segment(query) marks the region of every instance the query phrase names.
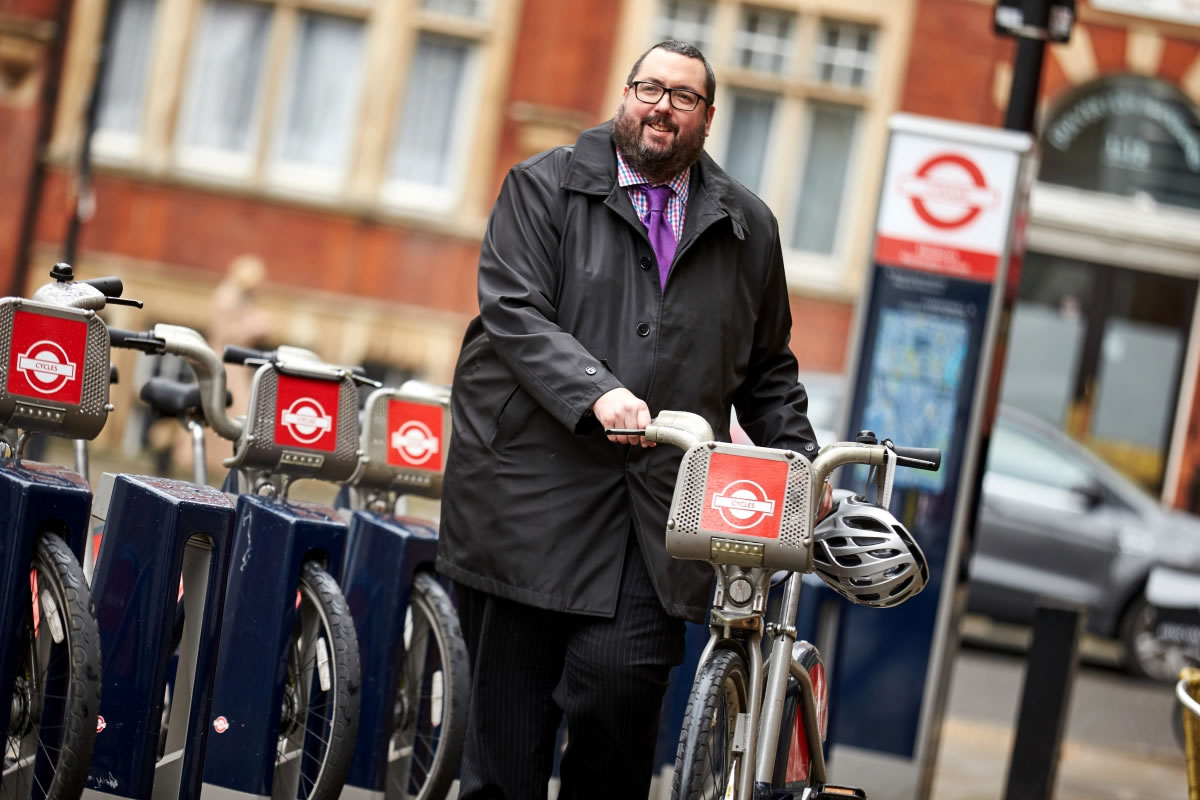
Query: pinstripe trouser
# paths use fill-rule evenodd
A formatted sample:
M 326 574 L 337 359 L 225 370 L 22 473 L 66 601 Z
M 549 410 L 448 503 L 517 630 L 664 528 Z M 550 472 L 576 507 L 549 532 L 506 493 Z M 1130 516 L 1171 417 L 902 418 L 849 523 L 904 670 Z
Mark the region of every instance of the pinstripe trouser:
M 615 617 L 605 618 L 539 609 L 456 584 L 457 605 L 473 668 L 468 732 L 461 774 L 460 800 L 538 800 L 545 797 L 552 770 L 556 732 L 564 714 L 567 721 L 567 748 L 560 765 L 560 800 L 599 798 L 607 800 L 644 800 L 649 792 L 661 705 L 671 667 L 683 662 L 685 622 L 666 614 L 656 595 L 639 550 L 630 533 Z

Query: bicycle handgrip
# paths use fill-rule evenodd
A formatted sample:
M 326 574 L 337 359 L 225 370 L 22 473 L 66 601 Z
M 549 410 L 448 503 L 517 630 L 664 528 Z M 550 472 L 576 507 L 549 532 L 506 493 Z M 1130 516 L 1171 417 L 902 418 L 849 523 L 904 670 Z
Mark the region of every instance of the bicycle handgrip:
M 152 332 L 138 332 L 110 327 L 108 329 L 111 347 L 140 350 L 147 353 L 155 354 L 164 352 L 165 344 L 164 340 L 154 336 Z
M 224 362 L 230 364 L 244 365 L 248 361 L 260 361 L 269 362 L 274 359 L 274 352 L 266 351 L 253 348 L 234 345 L 225 345 L 222 357 Z
M 934 448 L 906 447 L 895 446 L 893 449 L 897 457 L 897 465 L 906 467 L 931 471 L 937 471 L 940 467 L 942 454 L 940 449 Z
M 114 276 L 103 277 L 83 280 L 78 282 L 87 284 L 98 290 L 108 298 L 119 298 L 123 292 L 123 283 L 120 277 Z

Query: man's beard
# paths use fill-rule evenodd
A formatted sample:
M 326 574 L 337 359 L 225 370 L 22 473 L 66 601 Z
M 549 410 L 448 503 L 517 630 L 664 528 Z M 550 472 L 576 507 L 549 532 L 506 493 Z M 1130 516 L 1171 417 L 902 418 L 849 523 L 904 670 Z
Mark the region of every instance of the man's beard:
M 697 127 L 693 133 L 681 134 L 679 126 L 657 115 L 652 115 L 641 120 L 626 114 L 625 103 L 622 101 L 611 127 L 613 139 L 627 165 L 654 183 L 665 183 L 683 171 L 697 160 L 704 147 L 705 133 L 703 126 Z M 673 143 L 661 150 L 648 148 L 642 138 L 642 125 L 657 122 L 674 128 L 676 137 Z

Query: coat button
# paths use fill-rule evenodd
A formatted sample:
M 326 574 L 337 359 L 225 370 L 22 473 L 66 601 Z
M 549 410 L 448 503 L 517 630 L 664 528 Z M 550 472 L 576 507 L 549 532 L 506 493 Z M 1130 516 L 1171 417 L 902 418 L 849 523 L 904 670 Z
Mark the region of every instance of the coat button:
M 585 373 L 589 375 L 594 375 L 597 371 L 595 367 L 589 366 L 585 368 Z
M 652 261 L 647 257 L 643 256 L 639 262 L 641 269 L 645 270 L 649 270 L 652 265 Z
M 648 336 L 650 331 L 650 327 L 647 323 L 643 322 L 637 325 L 636 330 L 639 336 Z

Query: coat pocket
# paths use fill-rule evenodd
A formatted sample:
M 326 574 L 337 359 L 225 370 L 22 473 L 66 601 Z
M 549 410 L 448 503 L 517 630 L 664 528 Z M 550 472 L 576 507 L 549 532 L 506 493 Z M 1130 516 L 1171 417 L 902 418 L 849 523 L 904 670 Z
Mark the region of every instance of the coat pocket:
M 499 451 L 527 422 L 535 404 L 531 397 L 519 386 L 514 386 L 503 402 L 497 415 L 495 429 L 489 445 L 493 451 Z

